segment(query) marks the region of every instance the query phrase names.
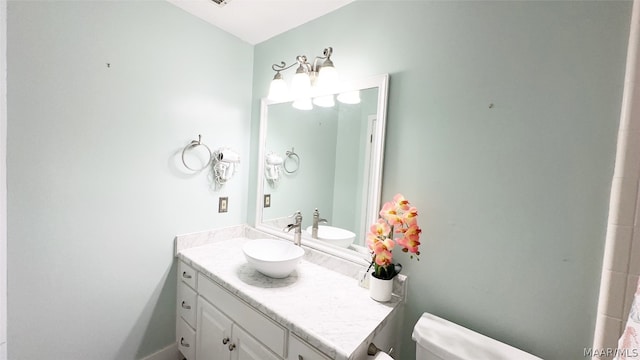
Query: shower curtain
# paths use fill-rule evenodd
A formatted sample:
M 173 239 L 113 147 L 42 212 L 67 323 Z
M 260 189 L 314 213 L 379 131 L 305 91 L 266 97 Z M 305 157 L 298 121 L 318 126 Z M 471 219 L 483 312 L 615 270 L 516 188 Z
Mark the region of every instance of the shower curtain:
M 614 360 L 638 359 L 640 356 L 640 279 L 639 281 L 634 296 L 633 302 L 629 314 L 625 328 L 618 342 L 618 346 Z

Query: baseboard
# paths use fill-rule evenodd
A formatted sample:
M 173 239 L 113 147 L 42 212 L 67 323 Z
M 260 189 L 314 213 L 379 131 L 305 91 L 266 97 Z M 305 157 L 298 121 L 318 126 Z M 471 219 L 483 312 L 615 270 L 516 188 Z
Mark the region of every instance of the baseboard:
M 155 353 L 148 356 L 140 360 L 181 360 L 184 358 L 178 350 L 177 344 L 172 344 L 164 348 Z

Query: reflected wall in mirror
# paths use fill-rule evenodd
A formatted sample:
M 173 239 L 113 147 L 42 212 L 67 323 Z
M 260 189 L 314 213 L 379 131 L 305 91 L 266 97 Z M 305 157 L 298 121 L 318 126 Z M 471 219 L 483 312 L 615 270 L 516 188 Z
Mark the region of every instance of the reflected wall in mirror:
M 384 75 L 370 79 L 345 85 L 339 93 L 358 90 L 360 94 L 360 102 L 353 104 L 336 101 L 333 107 L 315 107 L 309 111 L 300 110 L 293 107 L 291 102 L 272 103 L 264 99 L 262 105 L 258 184 L 257 227 L 282 236 L 284 227 L 292 222 L 291 215 L 299 209 L 303 215 L 303 237 L 311 245 L 326 245 L 354 249 L 367 253 L 363 249 L 367 229 L 375 221 L 380 201 L 380 190 L 388 76 Z M 319 240 L 311 240 L 311 227 L 315 208 L 319 211 L 321 218 L 326 220 L 326 224 L 320 224 Z M 339 229 L 351 231 L 355 236 L 345 242 L 349 232 L 339 233 Z

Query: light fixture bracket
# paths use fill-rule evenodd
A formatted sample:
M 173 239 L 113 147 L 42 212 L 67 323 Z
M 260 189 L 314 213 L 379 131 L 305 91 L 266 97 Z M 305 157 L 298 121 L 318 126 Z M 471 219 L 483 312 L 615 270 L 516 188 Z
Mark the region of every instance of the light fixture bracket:
M 284 85 L 281 73 L 297 65 L 296 72 L 297 77 L 304 73 L 308 78 L 306 88 L 309 89 L 309 84 L 313 88 L 321 82 L 324 84 L 335 83 L 336 75 L 335 68 L 331 58 L 333 51 L 333 47 L 325 47 L 322 56 L 316 56 L 311 63 L 305 54 L 296 56 L 295 61 L 288 65 L 283 60 L 279 63 L 272 64 L 272 70 L 276 72 L 270 87 L 269 98 L 273 100 L 284 98 L 281 92 L 282 87 L 287 85 L 272 86 L 278 81 Z M 330 69 L 333 75 L 322 75 L 320 70 L 325 67 Z M 299 97 L 308 97 L 307 90 L 292 95 Z M 328 79 L 317 81 L 328 76 L 332 78 L 333 82 Z M 274 94 L 272 90 L 278 88 L 278 94 Z M 323 72 L 330 70 L 323 70 Z
M 303 71 L 307 73 L 313 81 L 321 67 L 326 65 L 333 66 L 333 63 L 330 58 L 333 52 L 332 47 L 328 47 L 323 50 L 323 56 L 315 56 L 313 63 L 309 63 L 306 55 L 299 55 L 296 57 L 296 61 L 288 65 L 283 61 L 278 64 L 272 64 L 272 70 L 278 73 L 287 70 L 293 66 L 298 65 L 296 73 L 299 73 Z M 320 66 L 319 64 L 319 60 L 325 60 Z M 218 0 L 211 0 L 216 1 Z

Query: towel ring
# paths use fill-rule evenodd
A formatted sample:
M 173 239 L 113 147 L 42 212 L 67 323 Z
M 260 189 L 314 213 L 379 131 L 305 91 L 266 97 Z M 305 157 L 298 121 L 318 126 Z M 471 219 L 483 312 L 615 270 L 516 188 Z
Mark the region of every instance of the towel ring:
M 300 164 L 300 159 L 299 155 L 295 153 L 294 149 L 293 147 L 291 151 L 286 151 L 286 157 L 283 163 L 283 167 L 286 173 L 288 174 L 292 174 L 298 171 Z M 293 165 L 286 166 L 289 161 L 289 160 L 293 161 L 295 165 L 294 167 L 290 167 Z
M 201 142 L 201 135 L 198 135 L 198 140 L 193 140 L 183 149 L 182 154 L 182 161 L 185 167 L 190 170 L 196 172 L 204 170 L 207 166 L 211 163 L 213 154 L 212 153 L 208 146 Z M 207 151 L 209 155 L 209 160 L 200 168 L 193 168 L 188 165 L 185 159 L 185 153 L 189 150 L 199 146 L 203 146 Z

